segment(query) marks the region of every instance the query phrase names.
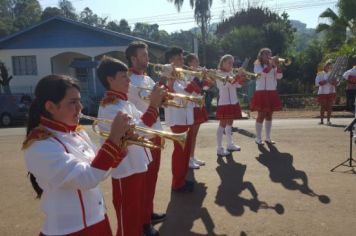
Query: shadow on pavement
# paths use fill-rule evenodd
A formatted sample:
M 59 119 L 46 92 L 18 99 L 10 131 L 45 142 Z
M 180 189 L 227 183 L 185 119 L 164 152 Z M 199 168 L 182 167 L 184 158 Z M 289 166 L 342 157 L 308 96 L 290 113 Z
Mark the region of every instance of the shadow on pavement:
M 296 170 L 293 164 L 293 156 L 288 153 L 281 153 L 275 146 L 271 144 L 267 144 L 269 151 L 262 145 L 257 146 L 262 153 L 256 159 L 263 165 L 267 167 L 270 173 L 270 177 L 273 182 L 280 183 L 282 184 L 282 186 L 289 190 L 298 190 L 302 193 L 308 195 L 312 197 L 318 197 L 320 202 L 326 204 L 330 203 L 330 198 L 325 195 L 320 195 L 316 193 L 309 187 L 308 182 L 308 178 L 304 171 Z M 301 180 L 300 184 L 297 180 Z
M 252 138 L 256 138 L 256 135 L 255 134 L 250 132 L 250 131 L 236 127 L 232 127 L 232 132 L 236 132 L 242 135 Z
M 181 193 L 171 192 L 171 198 L 169 203 L 167 209 L 166 213 L 168 217 L 162 224 L 159 230 L 160 234 L 174 236 L 174 235 L 195 236 L 227 236 L 223 234 L 216 234 L 214 231 L 215 226 L 212 218 L 207 208 L 203 206 L 203 202 L 207 194 L 207 188 L 205 184 L 196 182 L 194 177 L 194 173 L 191 169 L 188 174 L 188 179 L 194 181 L 195 184 L 193 193 Z M 207 234 L 198 233 L 192 232 L 193 224 L 197 220 L 201 220 L 203 223 Z
M 244 206 L 246 206 L 252 211 L 257 213 L 259 209 L 271 209 L 275 210 L 279 214 L 284 214 L 284 207 L 280 204 L 276 204 L 275 206 L 271 206 L 267 203 L 259 200 L 257 191 L 251 182 L 247 181 L 242 181 L 246 170 L 246 166 L 236 162 L 235 161 L 232 156 L 227 156 L 225 162 L 224 158 L 218 158 L 217 162 L 219 164 L 216 170 L 221 180 L 221 183 L 218 189 L 216 196 L 215 203 L 220 206 L 225 207 L 228 213 L 234 216 L 239 216 L 243 215 L 244 211 Z M 248 190 L 251 195 L 250 199 L 243 198 L 239 195 L 245 190 Z

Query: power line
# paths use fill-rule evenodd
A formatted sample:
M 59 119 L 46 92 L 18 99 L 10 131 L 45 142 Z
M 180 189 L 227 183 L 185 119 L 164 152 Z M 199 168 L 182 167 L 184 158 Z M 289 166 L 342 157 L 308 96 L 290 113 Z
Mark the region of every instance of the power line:
M 337 1 L 319 2 L 320 3 L 314 2 L 313 2 L 306 1 L 298 3 L 286 4 L 284 6 L 280 5 L 274 8 L 269 8 L 272 10 L 279 11 L 284 10 L 282 11 L 301 10 L 306 8 L 310 8 L 319 7 L 324 5 L 328 5 L 334 3 L 338 2 Z M 156 23 L 157 22 L 162 26 L 166 25 L 185 24 L 190 23 L 194 23 L 195 21 L 196 20 L 192 17 L 188 16 L 179 16 L 181 17 L 174 16 L 170 16 L 170 18 L 162 18 L 160 19 L 158 18 L 146 21 L 144 22 L 148 23 L 152 22 Z M 221 20 L 221 19 L 220 15 L 212 14 L 211 19 L 211 21 L 217 20 Z M 230 13 L 225 16 L 225 18 L 227 18 L 232 16 L 235 14 Z M 134 24 L 132 21 L 130 24 Z M 141 21 L 136 21 L 139 22 L 143 22 Z

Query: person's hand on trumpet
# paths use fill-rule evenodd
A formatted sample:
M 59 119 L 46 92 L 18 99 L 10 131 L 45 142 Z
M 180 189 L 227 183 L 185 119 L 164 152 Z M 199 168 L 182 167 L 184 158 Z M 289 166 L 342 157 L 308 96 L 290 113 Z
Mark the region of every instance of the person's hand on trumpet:
M 167 96 L 167 91 L 162 87 L 158 86 L 158 84 L 156 84 L 153 89 L 150 95 L 149 94 L 150 102 L 150 106 L 157 108 L 159 108 L 165 100 Z
M 128 115 L 121 112 L 118 112 L 112 123 L 110 133 L 108 137 L 109 140 L 121 147 L 123 146 L 123 143 L 124 139 L 131 138 L 137 139 L 137 135 L 135 134 L 134 133 L 132 128 L 133 126 L 131 122 L 131 118 Z
M 270 65 L 273 67 L 278 67 L 279 65 L 279 57 L 278 56 L 275 56 L 271 57 L 269 61 L 270 61 Z

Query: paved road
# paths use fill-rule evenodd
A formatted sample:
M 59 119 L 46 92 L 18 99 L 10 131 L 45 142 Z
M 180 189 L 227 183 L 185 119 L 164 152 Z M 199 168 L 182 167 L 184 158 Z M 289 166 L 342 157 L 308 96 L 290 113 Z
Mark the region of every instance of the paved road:
M 176 194 L 170 192 L 171 170 L 170 155 L 173 147 L 168 140 L 164 150 L 156 195 L 156 211 L 167 211 L 169 217 L 165 223 L 155 226 L 164 235 L 282 235 L 355 235 L 356 227 L 356 193 L 355 174 L 347 172 L 350 168 L 342 167 L 331 173 L 330 169 L 348 158 L 348 134 L 343 131 L 345 126 L 353 119 L 333 119 L 335 125 L 330 127 L 317 125 L 318 119 L 286 119 L 274 121 L 272 137 L 277 141 L 277 145 L 258 149 L 253 140 L 254 132 L 254 120 L 235 121 L 234 141 L 242 147 L 242 151 L 225 158 L 216 158 L 215 132 L 218 122 L 213 121 L 203 125 L 199 133 L 196 155 L 207 162 L 207 166 L 195 171 L 191 171 L 187 177 L 196 181 L 195 192 L 191 194 Z M 44 218 L 39 209 L 39 201 L 34 198 L 34 194 L 27 179 L 20 146 L 25 131 L 22 127 L 10 129 L 0 129 L 0 161 L 0 184 L 2 192 L 0 196 L 0 235 L 36 235 Z M 111 222 L 115 230 L 116 226 L 111 199 L 110 180 L 106 180 L 102 185 Z

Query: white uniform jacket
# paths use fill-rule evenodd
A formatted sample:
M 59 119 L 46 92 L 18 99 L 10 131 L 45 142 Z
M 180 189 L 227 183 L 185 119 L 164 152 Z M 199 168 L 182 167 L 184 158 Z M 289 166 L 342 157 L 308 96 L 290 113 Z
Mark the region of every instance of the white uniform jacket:
M 219 99 L 218 104 L 219 106 L 224 105 L 230 105 L 230 104 L 234 105 L 238 103 L 240 103 L 239 102 L 236 89 L 243 87 L 237 82 L 232 83 L 228 82 L 224 83 L 222 81 L 218 80 L 216 82 L 217 87 L 219 90 Z M 219 75 L 223 77 L 229 76 L 230 77 L 235 77 L 235 75 L 231 72 L 225 72 L 219 71 Z
M 141 91 L 141 93 L 139 89 L 132 87 L 134 86 L 143 88 L 152 89 L 154 88 L 155 84 L 155 83 L 149 76 L 132 73 L 130 77 L 130 81 L 133 86 L 131 86 L 130 87 L 128 95 L 128 100 L 135 105 L 136 108 L 143 113 L 148 109 L 149 105 L 149 101 L 146 101 L 141 98 L 140 99 L 139 93 L 143 96 L 147 96 L 151 93 L 148 91 Z M 160 117 L 158 115 L 156 122 L 150 127 L 157 130 L 162 130 L 162 126 L 160 121 Z
M 318 73 L 315 79 L 315 85 L 319 87 L 318 91 L 318 95 L 321 94 L 329 94 L 336 93 L 336 91 L 335 86 L 328 82 L 326 84 L 322 85 L 318 84 L 322 81 L 328 81 L 328 80 L 330 73 L 331 72 L 329 72 L 322 71 Z
M 194 103 L 183 99 L 175 98 L 173 99 L 179 104 L 187 105 L 183 108 L 177 108 L 170 106 L 166 107 L 165 110 L 165 121 L 167 126 L 184 125 L 182 126 L 188 125 L 192 125 L 194 122 L 194 112 L 193 114 Z M 190 83 L 189 81 L 185 80 L 175 80 L 173 87 L 174 92 L 189 95 L 191 95 L 191 92 L 188 92 L 187 89 Z
M 116 179 L 124 178 L 134 174 L 139 173 L 146 172 L 149 164 L 152 160 L 151 151 L 141 146 L 135 145 L 129 145 L 127 155 L 118 167 L 114 168 L 112 172 L 112 177 Z M 103 105 L 103 102 L 99 107 L 98 118 L 102 118 L 106 119 L 113 120 L 119 111 L 120 111 L 132 117 L 135 124 L 139 126 L 146 127 L 143 123 L 141 119 L 142 113 L 136 108 L 134 104 L 126 100 L 119 99 L 114 101 L 107 104 Z M 109 124 L 103 123 L 99 123 L 99 127 L 100 131 L 104 131 L 109 132 L 111 128 Z
M 261 77 L 256 80 L 256 91 L 272 91 L 276 90 L 277 86 L 277 79 L 281 79 L 283 76 L 282 71 L 278 68 L 277 67 L 269 69 L 267 65 L 263 65 L 259 63 L 255 63 L 254 66 L 254 73 L 262 74 L 261 75 Z
M 103 197 L 99 188 L 98 184 L 108 176 L 111 169 L 106 171 L 92 167 L 91 164 L 96 155 L 96 147 L 90 140 L 87 134 L 84 130 L 77 132 L 60 132 L 46 127 L 45 129 L 54 135 L 42 140 L 37 140 L 24 150 L 24 156 L 28 171 L 34 175 L 39 185 L 43 190 L 41 198 L 41 207 L 45 214 L 45 221 L 41 232 L 47 235 L 63 235 L 82 230 L 85 226 L 89 226 L 104 220 L 105 212 Z

